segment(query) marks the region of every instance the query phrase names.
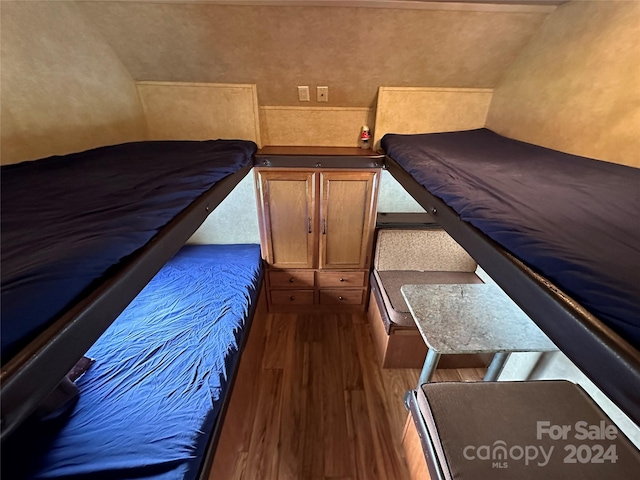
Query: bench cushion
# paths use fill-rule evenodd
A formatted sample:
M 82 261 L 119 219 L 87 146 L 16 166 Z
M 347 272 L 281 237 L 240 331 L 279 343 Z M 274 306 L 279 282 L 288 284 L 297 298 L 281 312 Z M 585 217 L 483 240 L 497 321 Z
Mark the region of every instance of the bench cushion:
M 568 381 L 548 381 L 514 382 L 433 383 L 423 385 L 418 391 L 417 401 L 444 478 L 449 480 L 490 478 L 545 479 L 636 479 L 640 469 L 640 453 L 586 393 L 578 386 Z M 606 431 L 609 438 L 578 439 L 585 430 L 600 434 Z M 566 438 L 552 436 L 556 433 L 556 426 L 566 429 Z
M 382 229 L 378 231 L 374 261 L 374 268 L 379 271 L 390 270 L 441 271 L 475 272 L 477 264 L 460 245 L 455 242 L 444 230 L 440 229 L 408 230 L 392 229 Z

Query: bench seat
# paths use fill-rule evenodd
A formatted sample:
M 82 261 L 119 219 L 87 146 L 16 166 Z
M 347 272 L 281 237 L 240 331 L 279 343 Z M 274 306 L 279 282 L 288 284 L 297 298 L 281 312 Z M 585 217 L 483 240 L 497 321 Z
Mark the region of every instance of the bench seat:
M 566 479 L 598 479 L 609 478 L 619 480 L 636 479 L 640 469 L 640 452 L 624 435 L 579 385 L 563 380 L 545 380 L 522 382 L 452 382 L 423 384 L 417 391 L 409 391 L 406 399 L 410 412 L 403 440 L 413 480 L 503 478 L 527 480 Z
M 475 273 L 477 265 L 469 255 L 445 232 L 438 228 L 418 229 L 382 229 L 378 230 L 374 259 L 374 268 L 370 277 L 371 292 L 368 311 L 368 315 L 381 366 L 385 368 L 419 368 L 423 364 L 427 349 L 401 293 L 401 286 L 411 284 L 447 284 L 484 283 Z M 442 357 L 441 368 L 487 367 L 492 355 L 451 355 Z

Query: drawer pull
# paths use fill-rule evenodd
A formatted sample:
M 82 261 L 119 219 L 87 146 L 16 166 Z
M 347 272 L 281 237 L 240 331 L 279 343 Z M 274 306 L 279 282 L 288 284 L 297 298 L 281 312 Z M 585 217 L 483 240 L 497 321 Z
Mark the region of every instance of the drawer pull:
M 295 279 L 294 281 L 294 278 L 290 278 L 289 281 L 290 283 L 294 283 Z
M 293 301 L 295 300 L 295 296 L 291 295 L 293 296 L 290 296 L 290 300 Z
M 340 278 L 339 280 L 340 282 L 344 282 L 345 281 L 344 278 Z
M 337 298 L 341 301 L 344 300 L 344 297 L 340 296 Z

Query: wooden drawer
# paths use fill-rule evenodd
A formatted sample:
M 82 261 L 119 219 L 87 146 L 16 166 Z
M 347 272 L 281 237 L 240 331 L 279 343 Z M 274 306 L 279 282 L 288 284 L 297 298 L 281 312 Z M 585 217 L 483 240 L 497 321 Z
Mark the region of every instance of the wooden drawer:
M 327 305 L 342 305 L 340 304 L 355 305 L 363 303 L 364 289 L 326 289 L 324 290 L 320 290 L 320 304 Z
M 314 290 L 297 290 L 293 291 L 277 290 L 272 290 L 270 293 L 271 304 L 276 305 L 312 305 L 314 302 Z
M 314 284 L 314 270 L 284 270 L 280 271 L 268 271 L 270 287 L 273 288 L 286 288 L 290 289 L 305 288 L 313 288 Z
M 317 283 L 320 288 L 333 287 L 339 287 L 348 288 L 365 287 L 366 271 L 317 271 Z

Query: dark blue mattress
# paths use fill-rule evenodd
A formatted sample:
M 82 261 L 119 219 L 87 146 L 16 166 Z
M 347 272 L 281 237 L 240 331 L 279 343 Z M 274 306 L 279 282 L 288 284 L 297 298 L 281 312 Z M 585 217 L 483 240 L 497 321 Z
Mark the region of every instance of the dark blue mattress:
M 475 226 L 535 271 L 548 279 L 636 348 L 640 348 L 640 169 L 605 162 L 567 154 L 503 137 L 487 129 L 469 131 L 412 135 L 386 134 L 381 142 L 385 152 L 425 188 L 455 210 L 463 220 Z
M 2 215 L 0 219 L 1 239 L 1 357 L 3 364 L 93 288 L 98 280 L 107 276 L 124 259 L 149 242 L 166 224 L 219 181 L 250 163 L 256 148 L 254 142 L 230 140 L 209 141 L 164 141 L 131 143 L 99 148 L 80 153 L 5 166 L 0 170 Z
M 26 423 L 3 449 L 3 473 L 10 478 L 65 478 L 118 479 L 143 478 L 163 479 L 196 478 L 213 425 L 220 411 L 221 400 L 229 381 L 229 367 L 236 361 L 241 337 L 247 333 L 245 328 L 250 305 L 257 300 L 262 265 L 259 245 L 184 246 L 163 268 L 123 312 L 88 352 L 87 356 L 97 359 L 89 371 L 77 381 L 81 393 L 69 417 L 60 422 Z M 11 462 L 13 450 L 27 443 L 29 462 L 24 461 L 24 452 L 16 462 Z M 28 467 L 30 472 L 18 471 Z

